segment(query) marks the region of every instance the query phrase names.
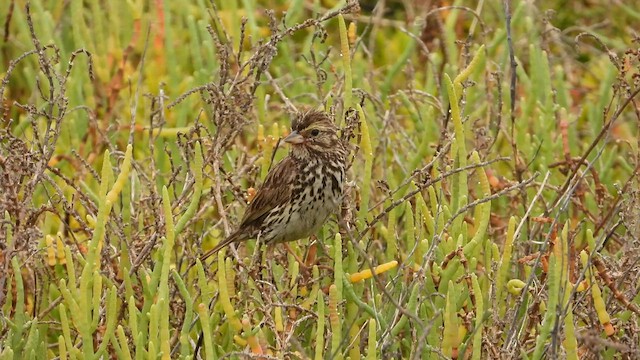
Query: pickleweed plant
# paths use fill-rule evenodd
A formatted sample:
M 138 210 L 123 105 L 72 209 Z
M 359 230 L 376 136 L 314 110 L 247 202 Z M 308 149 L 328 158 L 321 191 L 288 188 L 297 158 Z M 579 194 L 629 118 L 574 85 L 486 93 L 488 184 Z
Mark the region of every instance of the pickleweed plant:
M 0 359 L 287 358 L 342 359 L 633 358 L 639 349 L 634 336 L 640 311 L 635 260 L 638 248 L 640 128 L 635 108 L 639 95 L 640 58 L 632 30 L 639 14 L 629 3 L 596 1 L 567 7 L 562 1 L 477 3 L 334 1 L 242 1 L 146 2 L 135 0 L 53 2 L 32 0 L 0 5 L 0 195 Z M 266 244 L 261 236 L 233 245 L 202 261 L 202 256 L 235 230 L 273 167 L 291 151 L 284 143 L 296 112 L 321 109 L 338 127 L 336 133 L 347 145 L 343 202 L 313 236 L 284 244 Z

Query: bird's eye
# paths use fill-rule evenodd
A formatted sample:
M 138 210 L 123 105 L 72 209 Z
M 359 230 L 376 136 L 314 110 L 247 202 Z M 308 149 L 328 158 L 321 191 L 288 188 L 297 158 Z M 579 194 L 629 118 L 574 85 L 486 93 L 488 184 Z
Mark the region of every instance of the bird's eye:
M 311 132 L 312 137 L 313 136 L 315 136 L 319 135 L 319 132 L 321 132 L 317 129 L 313 129 Z

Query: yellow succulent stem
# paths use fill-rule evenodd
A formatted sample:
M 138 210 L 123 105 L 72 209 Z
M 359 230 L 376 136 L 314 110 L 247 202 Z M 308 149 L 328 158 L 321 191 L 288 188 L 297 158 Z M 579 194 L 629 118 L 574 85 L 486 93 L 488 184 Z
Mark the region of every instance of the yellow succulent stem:
M 220 300 L 222 304 L 223 309 L 232 327 L 236 332 L 240 332 L 242 329 L 242 325 L 240 321 L 237 317 L 235 311 L 231 302 L 228 290 L 226 276 L 226 271 L 224 266 L 220 266 L 218 270 L 218 289 L 220 296 Z M 223 264 L 225 260 L 223 252 L 218 252 L 218 263 Z
M 366 269 L 357 273 L 350 275 L 349 279 L 351 283 L 356 283 L 361 281 L 366 280 L 372 277 L 374 272 L 377 275 L 395 268 L 399 263 L 395 260 L 376 266 L 372 273 L 371 269 Z

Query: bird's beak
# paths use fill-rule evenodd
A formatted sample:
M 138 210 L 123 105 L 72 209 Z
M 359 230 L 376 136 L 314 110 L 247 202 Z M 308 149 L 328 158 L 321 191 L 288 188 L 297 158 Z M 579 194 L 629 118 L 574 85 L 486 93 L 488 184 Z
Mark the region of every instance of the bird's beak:
M 292 131 L 285 139 L 284 137 L 284 142 L 286 142 L 292 144 L 301 144 L 305 142 L 305 138 L 300 134 L 296 131 Z

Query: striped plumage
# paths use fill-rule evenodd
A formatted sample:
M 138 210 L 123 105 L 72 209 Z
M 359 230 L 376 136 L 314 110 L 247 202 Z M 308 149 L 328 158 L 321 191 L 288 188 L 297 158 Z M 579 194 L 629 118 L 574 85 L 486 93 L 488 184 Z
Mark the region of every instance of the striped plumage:
M 248 207 L 237 230 L 204 255 L 203 260 L 231 243 L 259 237 L 261 243 L 271 244 L 301 239 L 314 234 L 326 221 L 331 214 L 337 213 L 342 201 L 347 149 L 337 135 L 338 129 L 326 113 L 314 110 L 298 114 L 292 123 L 292 132 L 283 140 L 292 145 L 288 155 L 270 170 L 263 184 Z

